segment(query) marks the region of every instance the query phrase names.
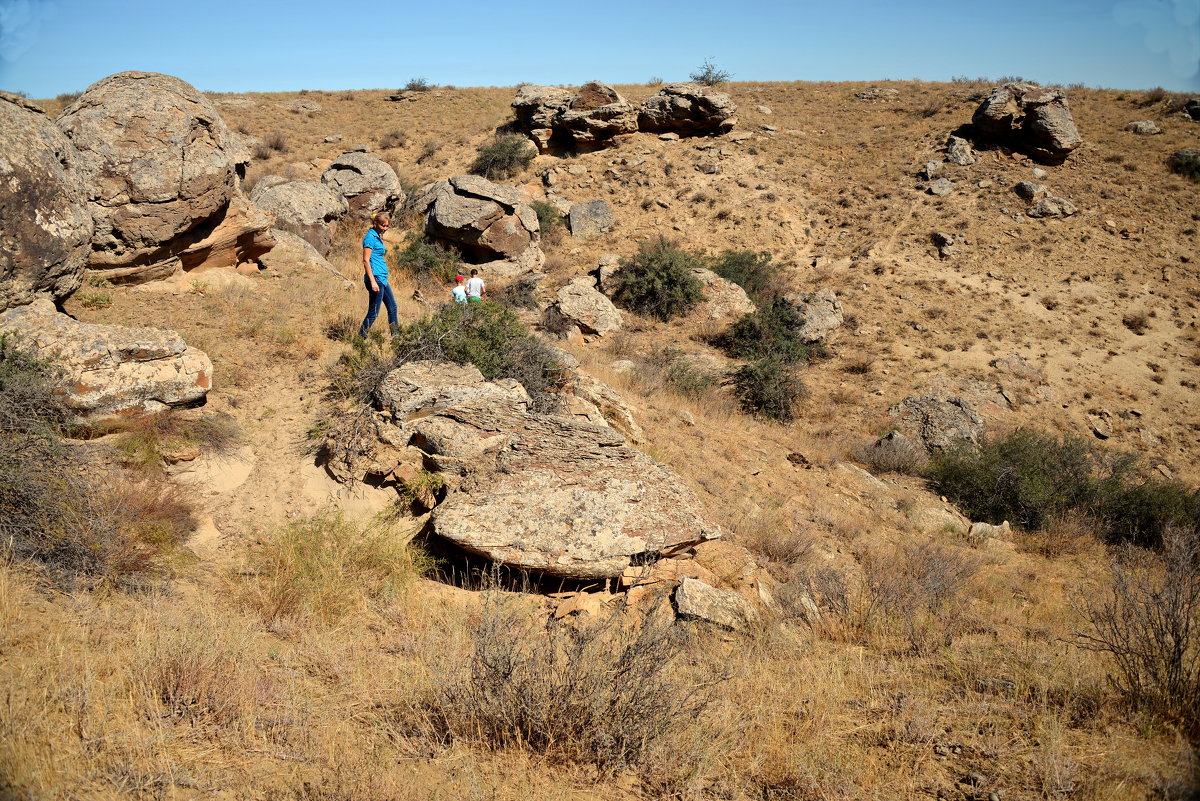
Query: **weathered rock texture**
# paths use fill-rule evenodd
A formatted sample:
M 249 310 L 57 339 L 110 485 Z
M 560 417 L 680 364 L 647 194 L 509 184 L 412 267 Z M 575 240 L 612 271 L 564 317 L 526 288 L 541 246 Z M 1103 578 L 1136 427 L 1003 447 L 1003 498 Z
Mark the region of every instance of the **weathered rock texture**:
M 725 133 L 736 125 L 736 106 L 727 94 L 701 84 L 687 83 L 669 85 L 638 107 L 628 101 L 610 86 L 592 81 L 575 92 L 555 87 L 527 85 L 520 87 L 512 105 L 519 123 L 544 153 L 557 143 L 575 148 L 589 149 L 605 145 L 618 135 L 642 131 L 694 134 Z
M 323 182 L 300 180 L 289 181 L 275 176 L 268 176 L 258 181 L 248 197 L 256 206 L 274 216 L 276 227 L 299 236 L 309 243 L 322 256 L 328 255 L 332 247 L 332 238 L 336 233 L 337 223 L 349 210 L 349 205 L 342 195 Z
M 394 169 L 387 163 L 376 157 L 362 151 L 351 151 L 338 156 L 323 173 L 322 181 L 331 187 L 347 201 L 351 212 L 366 216 L 382 211 L 390 211 L 404 200 L 404 193 Z
M 1072 116 L 1065 93 L 1061 89 L 1040 87 L 1029 83 L 1007 83 L 994 89 L 975 111 L 972 122 L 978 138 L 1009 145 L 1045 163 L 1059 164 L 1083 142 Z
M 94 223 L 90 268 L 111 272 L 114 279 L 132 281 L 143 271 L 154 277 L 199 266 L 228 266 L 211 260 L 218 256 L 244 260 L 258 257 L 270 245 L 259 233 L 270 227 L 269 220 L 254 230 L 246 228 L 253 215 L 241 215 L 229 221 L 229 204 L 240 192 L 240 178 L 251 155 L 242 140 L 229 130 L 212 104 L 189 84 L 171 76 L 141 72 L 123 72 L 95 83 L 65 110 L 56 122 L 78 152 L 78 165 Z M 212 236 L 221 242 L 232 241 L 234 246 L 212 248 Z M 224 224 L 226 232 L 215 233 Z M 210 245 L 196 247 L 207 239 Z
M 784 296 L 804 315 L 805 322 L 796 334 L 802 342 L 813 343 L 829 341 L 843 324 L 844 316 L 841 304 L 835 293 L 828 289 L 821 289 L 813 293 L 795 293 Z
M 514 381 L 486 382 L 475 368 L 422 362 L 403 366 L 385 378 L 377 397 L 380 409 L 375 422 L 379 443 L 356 464 L 339 467 L 352 477 L 364 468 L 385 481 L 403 482 L 416 466 L 443 474 L 450 490 L 432 512 L 431 532 L 469 551 L 515 567 L 567 578 L 593 579 L 619 576 L 637 557 L 667 554 L 719 536 L 719 528 L 701 519 L 695 498 L 674 473 L 627 444 L 614 428 L 564 417 L 529 413 L 525 390 Z
M 0 92 L 0 142 L 4 142 L 0 158 L 0 310 L 30 303 L 42 292 L 59 301 L 79 287 L 90 248 L 93 227 L 81 180 L 75 168 L 76 153 L 68 140 L 41 110 L 14 95 Z
M 327 272 L 336 278 L 344 288 L 353 288 L 358 285 L 342 276 L 340 272 L 306 240 L 288 231 L 274 229 L 270 232 L 277 242 L 269 253 L 263 255 L 259 260 L 263 267 L 281 272 L 292 270 L 318 270 Z
M 948 450 L 965 443 L 977 444 L 984 431 L 984 421 L 971 402 L 961 397 L 940 397 L 933 394 L 907 397 L 888 411 L 909 435 L 916 436 L 929 452 Z
M 760 618 L 754 606 L 742 596 L 731 591 L 719 589 L 694 578 L 684 578 L 676 590 L 674 596 L 677 613 L 681 618 L 697 620 L 715 624 L 724 628 L 735 630 L 743 629 Z
M 535 270 L 545 262 L 540 247 L 540 230 L 536 214 L 522 198 L 520 191 L 514 187 L 496 184 L 474 175 L 461 175 L 431 184 L 412 205 L 415 211 L 426 214 L 426 233 L 432 238 L 458 249 L 466 260 L 476 263 L 491 262 L 489 272 L 504 277 L 512 277 Z
M 66 372 L 64 402 L 79 419 L 92 421 L 123 414 L 160 411 L 167 407 L 200 402 L 211 387 L 212 365 L 206 354 L 189 346 L 175 333 L 149 328 L 136 328 L 82 323 L 57 312 L 48 297 L 0 314 L 0 330 L 18 332 L 24 345 Z
M 751 301 L 742 287 L 705 268 L 692 268 L 690 273 L 701 281 L 704 287 L 704 302 L 700 304 L 695 313 L 699 316 L 704 316 L 712 320 L 730 320 L 737 319 L 756 310 L 755 304 Z
M 696 134 L 725 133 L 733 129 L 737 122 L 736 113 L 737 107 L 728 94 L 702 84 L 694 83 L 681 83 L 666 85 L 656 94 L 644 102 L 638 118 L 639 128 L 644 131 L 657 132 L 669 131 L 681 134 Z
M 551 321 L 551 328 L 556 328 L 563 323 L 576 326 L 585 334 L 602 335 L 620 330 L 622 323 L 621 314 L 609 298 L 596 289 L 596 280 L 590 276 L 582 276 L 573 279 L 557 292 L 557 301 L 547 308 L 546 315 Z
M 586 239 L 595 238 L 609 232 L 616 225 L 616 220 L 611 208 L 607 202 L 601 199 L 596 199 L 590 201 L 572 204 L 568 216 L 568 225 L 573 237 Z

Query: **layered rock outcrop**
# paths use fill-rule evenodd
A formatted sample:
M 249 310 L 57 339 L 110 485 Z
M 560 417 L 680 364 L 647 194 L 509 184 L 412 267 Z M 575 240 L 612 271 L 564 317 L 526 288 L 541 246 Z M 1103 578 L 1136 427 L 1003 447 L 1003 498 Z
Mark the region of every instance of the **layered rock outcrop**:
M 386 162 L 365 152 L 353 151 L 338 156 L 322 174 L 322 181 L 329 186 L 346 201 L 351 212 L 365 217 L 381 211 L 390 211 L 404 200 L 404 193 L 394 169 Z
M 60 301 L 79 287 L 90 248 L 93 227 L 80 176 L 75 166 L 77 154 L 65 136 L 39 108 L 14 95 L 0 92 L 0 139 L 5 145 L 0 157 L 0 310 L 31 303 L 41 293 Z
M 171 76 L 142 72 L 122 72 L 95 83 L 64 111 L 56 122 L 78 153 L 77 162 L 94 225 L 89 266 L 116 281 L 137 281 L 160 277 L 182 269 L 227 265 L 256 258 L 274 243 L 267 233 L 271 220 L 230 205 L 240 194 L 240 180 L 251 155 L 242 140 L 228 129 L 213 105 L 189 84 Z
M 977 138 L 1011 146 L 1044 163 L 1061 164 L 1083 141 L 1073 119 L 1065 93 L 1060 89 L 1043 87 L 1022 82 L 1005 84 L 994 88 L 975 111 L 972 122 Z
M 609 85 L 591 81 L 576 92 L 556 87 L 527 85 L 520 87 L 512 105 L 519 124 L 543 152 L 551 150 L 556 142 L 577 149 L 592 149 L 609 143 L 613 137 L 638 131 L 667 132 L 689 135 L 727 132 L 736 125 L 736 107 L 727 93 L 696 83 L 670 84 L 639 106 L 632 104 Z
M 189 346 L 173 331 L 82 323 L 58 312 L 48 297 L 43 298 L 0 314 L 0 330 L 15 332 L 21 337 L 21 343 L 65 371 L 62 389 L 65 405 L 81 420 L 94 421 L 123 414 L 161 411 L 169 407 L 201 402 L 211 387 L 212 363 L 204 353 Z
M 540 247 L 540 230 L 536 213 L 523 199 L 518 188 L 493 183 L 476 175 L 461 175 L 430 185 L 412 204 L 413 210 L 427 215 L 425 229 L 428 236 L 460 251 L 465 259 L 474 263 L 489 263 L 489 272 L 504 277 L 512 277 L 535 270 L 545 262 Z

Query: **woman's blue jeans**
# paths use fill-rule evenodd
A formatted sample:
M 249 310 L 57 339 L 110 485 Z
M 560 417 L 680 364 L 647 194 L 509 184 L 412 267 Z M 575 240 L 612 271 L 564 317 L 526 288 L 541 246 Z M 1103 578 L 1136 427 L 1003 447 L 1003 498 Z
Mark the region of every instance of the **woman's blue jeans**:
M 390 326 L 394 327 L 398 326 L 398 316 L 396 303 L 391 289 L 386 279 L 376 276 L 375 281 L 379 287 L 379 291 L 371 291 L 370 280 L 364 275 L 364 283 L 369 294 L 369 300 L 367 312 L 359 331 L 359 336 L 365 339 L 368 332 L 378 317 L 381 303 L 386 308 Z

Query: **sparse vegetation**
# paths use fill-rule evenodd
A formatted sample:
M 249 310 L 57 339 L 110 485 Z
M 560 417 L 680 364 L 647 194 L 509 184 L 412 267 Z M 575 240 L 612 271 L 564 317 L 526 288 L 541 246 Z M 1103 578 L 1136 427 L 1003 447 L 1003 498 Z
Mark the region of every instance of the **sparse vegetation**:
M 781 279 L 781 268 L 774 263 L 770 254 L 766 252 L 742 251 L 727 250 L 709 261 L 708 267 L 718 275 L 741 286 L 752 299 L 765 300 L 779 292 Z
M 100 291 L 80 291 L 77 296 L 79 302 L 84 308 L 93 309 L 102 309 L 107 308 L 112 305 L 113 298 L 111 293 Z
M 565 230 L 565 222 L 561 213 L 553 204 L 544 201 L 534 200 L 530 204 L 537 216 L 542 242 L 546 244 L 556 244 L 562 241 Z
M 433 88 L 424 77 L 415 77 L 409 79 L 406 84 L 401 88 L 405 91 L 426 92 Z
M 729 81 L 732 77 L 732 73 L 718 68 L 711 58 L 706 58 L 697 70 L 689 74 L 689 80 L 709 86 L 720 86 Z
M 470 167 L 470 172 L 494 181 L 508 179 L 518 174 L 527 167 L 536 155 L 536 150 L 526 137 L 513 134 L 500 134 L 477 148 L 478 155 Z
M 443 284 L 452 282 L 455 276 L 463 272 L 464 264 L 457 253 L 427 238 L 419 233 L 410 233 L 403 248 L 396 245 L 393 249 L 394 261 L 399 268 L 417 279 L 431 278 Z
M 637 254 L 622 261 L 614 278 L 619 287 L 614 296 L 614 300 L 637 313 L 668 321 L 687 312 L 703 299 L 702 283 L 689 270 L 702 266 L 699 259 L 663 237 L 642 244 Z
M 791 362 L 777 357 L 767 356 L 737 369 L 732 375 L 735 393 L 743 410 L 753 415 L 785 423 L 794 421 L 796 404 L 807 397 L 807 390 Z
M 1174 172 L 1193 181 L 1200 182 L 1200 149 L 1183 149 L 1172 154 L 1167 160 L 1169 168 Z
M 788 364 L 805 364 L 821 353 L 819 346 L 805 342 L 800 335 L 806 321 L 805 316 L 792 302 L 778 295 L 755 311 L 745 315 L 718 338 L 718 344 L 733 356 L 745 359 L 773 358 Z
M 230 417 L 224 414 L 211 414 L 198 417 L 176 412 L 165 412 L 121 420 L 114 427 L 116 451 L 125 463 L 140 470 L 160 472 L 166 464 L 183 459 L 192 459 L 202 452 L 228 458 L 243 441 L 242 433 Z
M 398 129 L 394 129 L 381 135 L 378 140 L 379 147 L 383 149 L 396 148 L 402 148 L 407 144 L 408 138 L 404 131 Z

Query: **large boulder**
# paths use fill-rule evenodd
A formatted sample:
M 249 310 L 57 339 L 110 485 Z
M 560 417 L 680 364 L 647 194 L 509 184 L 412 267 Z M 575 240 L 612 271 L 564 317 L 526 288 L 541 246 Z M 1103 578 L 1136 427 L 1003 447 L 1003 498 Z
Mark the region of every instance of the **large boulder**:
M 576 238 L 589 239 L 598 237 L 612 230 L 616 223 L 615 217 L 609 204 L 601 198 L 590 201 L 572 204 L 568 216 L 568 223 L 572 236 Z
M 430 185 L 412 204 L 413 210 L 427 215 L 425 229 L 428 236 L 460 251 L 465 259 L 474 263 L 489 263 L 489 273 L 509 278 L 536 270 L 545 260 L 540 248 L 540 229 L 536 214 L 517 188 L 493 183 L 476 175 L 462 175 Z
M 984 420 L 969 400 L 958 396 L 942 397 L 933 393 L 919 396 L 909 396 L 888 410 L 892 416 L 908 434 L 916 436 L 929 452 L 950 450 L 964 444 L 977 445 L 985 429 Z
M 741 630 L 761 619 L 758 611 L 745 597 L 729 590 L 719 589 L 695 578 L 683 578 L 676 590 L 674 596 L 676 610 L 679 617 L 686 620 L 693 620 L 716 625 L 723 628 L 734 630 Z
M 337 221 L 348 213 L 349 205 L 342 195 L 323 182 L 300 180 L 290 181 L 274 176 L 259 180 L 248 197 L 255 205 L 274 216 L 276 227 L 299 236 L 309 243 L 322 256 L 327 256 L 332 248 L 332 238 L 336 233 Z
M 389 211 L 404 200 L 404 193 L 394 169 L 386 162 L 365 152 L 353 151 L 338 156 L 323 173 L 321 180 L 345 199 L 351 212 L 365 217 L 383 210 Z
M 553 320 L 551 327 L 556 328 L 563 323 L 575 326 L 585 334 L 603 335 L 617 331 L 622 327 L 622 315 L 609 298 L 596 289 L 596 279 L 590 276 L 582 276 L 573 279 L 557 292 L 557 301 L 547 308 L 546 315 Z
M 829 341 L 844 322 L 844 316 L 841 304 L 835 293 L 828 289 L 821 289 L 813 293 L 792 293 L 784 297 L 796 307 L 804 318 L 804 323 L 797 332 L 798 339 L 807 343 L 815 343 Z
M 96 82 L 63 112 L 56 122 L 78 152 L 78 167 L 87 195 L 94 226 L 89 266 L 98 270 L 121 270 L 128 281 L 142 267 L 156 276 L 181 266 L 179 256 L 210 236 L 224 220 L 231 200 L 237 195 L 250 154 L 243 141 L 229 130 L 210 101 L 183 80 L 155 73 L 123 72 Z M 254 246 L 227 252 L 234 257 L 254 258 Z
M 0 331 L 15 332 L 37 356 L 53 363 L 65 371 L 63 394 L 65 404 L 79 420 L 92 422 L 120 415 L 160 411 L 171 406 L 192 404 L 202 401 L 212 385 L 212 364 L 205 353 L 188 346 L 176 333 L 149 328 L 135 328 L 83 323 L 58 312 L 50 299 L 43 298 L 0 314 Z
M 705 268 L 691 268 L 690 273 L 703 283 L 704 301 L 694 314 L 716 321 L 737 319 L 756 310 L 755 304 L 751 301 L 743 288 L 737 284 L 728 280 Z
M 642 105 L 638 118 L 638 126 L 641 131 L 658 132 L 667 131 L 682 134 L 699 134 L 724 133 L 733 129 L 737 122 L 736 113 L 737 107 L 728 94 L 703 84 L 693 83 L 679 83 L 665 86 L 655 95 L 647 99 Z
M 979 138 L 1009 145 L 1044 163 L 1060 164 L 1074 150 L 1081 145 L 1083 140 L 1073 119 L 1065 93 L 1061 89 L 1041 87 L 1030 83 L 1020 82 L 995 87 L 974 112 L 972 124 Z
M 59 301 L 79 287 L 90 248 L 93 227 L 80 177 L 75 168 L 76 154 L 69 141 L 41 110 L 17 96 L 0 92 L 0 139 L 4 144 L 0 159 L 0 310 L 30 303 L 42 292 Z
M 378 441 L 362 461 L 379 480 L 402 482 L 414 463 L 442 475 L 449 490 L 431 514 L 430 533 L 473 553 L 513 567 L 565 578 L 600 579 L 616 577 L 639 560 L 676 552 L 720 535 L 720 529 L 701 518 L 697 500 L 676 473 L 629 446 L 620 433 L 609 426 L 528 411 L 528 395 L 513 381 L 486 382 L 475 368 L 425 362 L 409 363 L 386 376 L 376 396 Z
M 575 92 L 553 87 L 526 85 L 520 87 L 512 105 L 518 122 L 543 152 L 551 148 L 552 139 L 556 139 L 586 148 L 602 145 L 616 135 L 635 132 L 638 128 L 638 109 L 610 86 L 597 82 L 589 82 Z

